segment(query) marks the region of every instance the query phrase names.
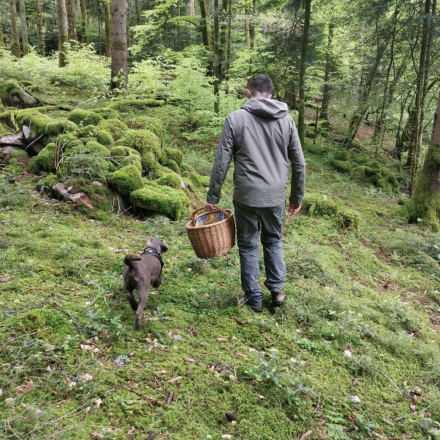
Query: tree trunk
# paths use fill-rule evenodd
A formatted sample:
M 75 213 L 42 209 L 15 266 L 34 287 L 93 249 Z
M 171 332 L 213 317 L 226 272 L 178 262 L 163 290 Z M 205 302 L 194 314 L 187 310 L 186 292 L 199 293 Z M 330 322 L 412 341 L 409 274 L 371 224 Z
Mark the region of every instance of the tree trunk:
M 127 66 L 127 39 L 126 6 L 126 0 L 111 0 L 111 36 L 112 40 L 111 59 L 111 82 L 110 89 L 116 89 L 127 88 L 128 77 Z
M 321 119 L 328 120 L 328 106 L 330 97 L 329 94 L 329 84 L 330 74 L 332 66 L 332 44 L 334 28 L 334 23 L 330 21 L 329 26 L 326 58 L 324 84 L 322 104 L 320 116 Z
M 75 1 L 73 0 L 66 0 L 66 6 L 68 22 L 68 29 L 69 41 L 76 41 L 77 39 L 76 23 L 75 10 Z
M 136 19 L 136 24 L 139 25 L 141 24 L 141 11 L 140 0 L 135 0 Z
M 408 150 L 411 143 L 411 135 L 415 122 L 414 118 L 415 116 L 415 112 L 413 108 L 409 112 L 408 118 L 406 122 L 403 130 L 396 140 L 395 148 L 393 154 L 400 162 L 403 153 Z
M 214 109 L 215 113 L 218 114 L 219 110 L 219 90 L 220 74 L 219 51 L 219 0 L 214 0 L 214 15 L 213 19 L 214 23 L 213 30 L 213 59 L 214 81 L 214 96 L 215 94 Z
M 415 124 L 412 139 L 412 147 L 408 159 L 411 166 L 411 178 L 409 190 L 411 195 L 414 187 L 418 169 L 418 165 L 421 131 L 423 124 L 423 119 L 421 122 L 421 117 L 423 116 L 422 107 L 424 101 L 424 97 L 422 97 L 424 90 L 424 76 L 428 73 L 427 58 L 429 24 L 431 8 L 431 0 L 425 0 L 425 4 L 423 22 L 422 36 L 420 54 L 415 103 Z
M 36 19 L 37 31 L 39 50 L 39 54 L 44 57 L 45 55 L 45 48 L 44 35 L 43 28 L 42 13 L 41 2 L 40 0 L 36 0 Z
M 10 0 L 10 12 L 11 20 L 12 34 L 11 36 L 12 52 L 15 57 L 20 58 L 21 54 L 20 49 L 20 44 L 18 31 L 17 26 L 17 18 L 16 1 L 14 0 Z
M 111 57 L 111 48 L 112 44 L 111 31 L 111 7 L 110 0 L 106 0 L 108 1 L 104 1 L 104 8 L 105 16 L 104 14 L 105 24 L 106 50 L 105 54 L 107 57 Z
M 253 65 L 253 54 L 255 38 L 255 14 L 256 0 L 252 0 L 252 4 L 251 13 L 249 21 L 249 43 L 250 55 L 249 60 L 248 75 L 249 81 L 252 75 Z
M 28 30 L 27 29 L 26 11 L 25 4 L 24 0 L 19 0 L 20 13 L 20 17 L 22 32 L 23 54 L 26 55 L 29 53 Z
M 226 81 L 229 81 L 230 75 L 229 76 L 230 66 L 231 44 L 232 19 L 232 0 L 228 0 L 228 21 L 227 38 L 226 59 L 226 68 L 225 77 Z
M 413 194 L 407 206 L 409 217 L 411 221 L 417 221 L 417 219 L 422 219 L 422 225 L 425 225 L 436 232 L 440 232 L 440 95 L 435 115 L 431 140 L 422 169 L 418 177 Z
M 220 43 L 219 51 L 220 63 L 220 76 L 222 80 L 226 75 L 225 71 L 226 69 L 226 62 L 227 40 L 227 35 L 228 27 L 226 18 L 228 13 L 228 0 L 221 0 L 221 8 Z
M 59 63 L 59 67 L 63 67 L 67 64 L 68 42 L 68 29 L 67 16 L 66 5 L 65 0 L 57 0 L 57 15 L 58 37 Z
M 86 1 L 84 0 L 80 0 L 81 18 L 81 37 L 82 43 L 87 44 L 88 41 L 87 36 L 87 18 Z
M 305 78 L 307 55 L 308 49 L 309 29 L 310 25 L 311 5 L 311 0 L 305 0 L 305 9 L 304 26 L 302 44 L 302 50 L 300 70 L 299 91 L 299 105 L 298 128 L 298 132 L 301 144 L 304 145 L 305 141 Z
M 251 45 L 250 44 L 250 36 L 249 17 L 249 1 L 251 0 L 244 0 L 245 4 L 245 17 L 244 21 L 245 31 L 245 41 L 247 46 Z
M 97 13 L 98 33 L 98 51 L 99 55 L 102 55 L 102 29 L 101 10 L 101 5 L 100 0 L 97 0 Z
M 209 49 L 209 38 L 207 22 L 206 9 L 205 1 L 203 0 L 199 0 L 200 9 L 201 15 L 201 29 L 203 45 L 205 46 L 205 48 Z
M 4 47 L 3 34 L 2 26 L 2 22 L 1 9 L 0 11 L 0 48 L 3 47 Z

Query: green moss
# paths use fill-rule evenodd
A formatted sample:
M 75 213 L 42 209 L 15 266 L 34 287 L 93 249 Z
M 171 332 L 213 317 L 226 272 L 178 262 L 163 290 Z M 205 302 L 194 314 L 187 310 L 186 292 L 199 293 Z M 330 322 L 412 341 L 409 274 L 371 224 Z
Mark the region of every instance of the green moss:
M 111 135 L 108 131 L 104 130 L 99 130 L 101 131 L 98 131 L 96 139 L 98 143 L 99 143 L 107 147 L 113 146 L 113 139 Z
M 167 186 L 177 189 L 181 188 L 181 181 L 180 177 L 177 173 L 171 172 L 165 174 L 156 181 L 156 183 L 160 185 Z
M 46 135 L 51 136 L 56 136 L 60 134 L 71 132 L 75 132 L 77 129 L 77 125 L 73 122 L 68 120 L 64 120 L 58 119 L 48 124 L 45 131 Z
M 98 128 L 96 126 L 92 125 L 88 125 L 84 127 L 81 127 L 78 131 L 78 135 L 80 138 L 95 137 L 96 133 L 98 132 Z
M 122 195 L 127 195 L 143 187 L 143 182 L 142 178 L 141 173 L 137 167 L 133 165 L 128 165 L 114 172 L 109 179 L 109 183 Z
M 104 130 L 110 133 L 114 140 L 119 140 L 128 129 L 127 125 L 119 119 L 115 118 L 111 118 L 113 119 L 104 120 L 99 123 L 98 126 L 99 129 Z
M 141 160 L 142 168 L 146 174 L 148 174 L 154 171 L 157 165 L 157 159 L 153 152 L 147 152 L 142 156 Z
M 93 112 L 99 115 L 106 120 L 109 119 L 115 119 L 120 120 L 118 111 L 109 107 L 103 107 L 101 108 L 96 108 L 92 109 Z
M 48 174 L 47 176 L 42 179 L 38 181 L 36 186 L 37 190 L 41 190 L 42 188 L 46 188 L 50 190 L 55 183 L 57 183 L 58 178 L 57 177 L 55 174 Z
M 306 193 L 302 205 L 302 211 L 311 216 L 335 216 L 338 212 L 338 207 L 336 203 L 331 199 L 327 196 L 313 193 Z
M 123 158 L 122 159 L 119 163 L 120 163 L 120 165 L 124 167 L 128 165 L 132 165 L 136 166 L 139 170 L 141 173 L 142 171 L 142 167 L 140 158 L 136 156 L 132 155 L 131 156 L 127 156 Z
M 139 158 L 140 160 L 141 156 L 140 153 L 137 151 L 135 149 L 123 146 L 115 146 L 110 149 L 110 153 L 112 157 L 116 157 L 134 156 Z
M 205 187 L 209 186 L 210 181 L 210 177 L 208 176 L 203 176 L 199 175 L 193 166 L 186 163 L 182 163 L 182 169 L 184 173 L 185 177 L 189 178 L 193 183 L 195 187 Z
M 43 170 L 47 171 L 51 171 L 55 170 L 56 166 L 56 160 L 59 155 L 59 151 L 57 146 L 55 143 L 51 143 L 44 147 L 40 152 L 32 161 L 32 166 L 34 165 Z
M 160 138 L 162 138 L 163 132 L 163 125 L 160 119 L 152 117 L 144 116 L 140 116 L 133 119 L 128 120 L 127 123 L 128 126 L 133 129 L 145 129 L 150 131 Z
M 350 164 L 348 161 L 342 160 L 337 160 L 335 159 L 331 161 L 331 163 L 334 168 L 340 172 L 349 172 L 350 170 Z
M 369 162 L 370 159 L 366 156 L 362 154 L 359 154 L 354 156 L 353 160 L 356 164 L 361 165 L 365 164 L 365 163 Z
M 15 158 L 15 159 L 20 157 L 24 158 L 28 158 L 29 157 L 26 151 L 24 150 L 19 150 L 17 151 L 13 151 L 9 156 L 9 158 Z
M 182 165 L 183 161 L 183 153 L 179 150 L 175 148 L 167 148 L 169 147 L 165 148 L 165 153 L 168 159 L 175 161 L 176 163 L 179 167 Z
M 116 143 L 116 145 L 127 146 L 136 150 L 139 151 L 142 155 L 148 152 L 152 152 L 159 156 L 161 149 L 161 144 L 159 138 L 153 133 L 149 131 L 139 130 L 141 131 L 130 130 L 121 137 Z
M 37 100 L 31 95 L 25 91 L 17 81 L 13 80 L 3 80 L 0 84 L 0 101 L 8 106 L 27 108 L 25 107 L 33 107 L 38 104 Z
M 358 230 L 360 223 L 360 214 L 356 211 L 348 209 L 339 209 L 336 215 L 335 220 L 337 225 L 342 229 L 349 229 Z
M 110 157 L 110 151 L 104 146 L 99 143 L 94 141 L 89 141 L 84 147 L 84 152 L 87 154 L 93 154 L 102 157 Z
M 175 160 L 171 159 L 168 159 L 167 163 L 166 163 L 165 167 L 170 169 L 175 172 L 175 173 L 180 174 L 181 172 L 179 165 L 177 164 Z
M 319 120 L 318 123 L 318 127 L 319 131 L 329 131 L 333 128 L 331 123 L 327 120 Z
M 111 106 L 112 108 L 121 112 L 128 112 L 134 110 L 140 110 L 145 109 L 149 107 L 161 106 L 165 104 L 165 101 L 161 100 L 149 99 L 127 99 L 123 100 L 114 102 Z
M 169 187 L 157 185 L 149 182 L 145 187 L 130 194 L 130 200 L 133 205 L 139 208 L 162 213 L 170 216 L 174 220 L 179 220 L 181 217 L 183 209 L 187 202 L 186 197 L 183 192 Z
M 56 138 L 56 143 L 60 146 L 63 151 L 67 151 L 72 149 L 76 147 L 79 147 L 83 145 L 83 141 L 79 139 L 72 133 L 68 133 L 60 135 Z
M 339 161 L 348 161 L 350 157 L 350 155 L 349 151 L 345 150 L 341 151 L 340 151 L 335 154 L 334 158 Z
M 384 167 L 377 167 L 378 162 L 376 161 L 368 161 L 367 165 L 363 165 L 355 167 L 351 170 L 351 177 L 356 180 L 362 182 L 367 182 L 371 183 L 380 188 L 386 192 L 393 192 L 397 193 L 399 190 L 399 183 L 396 178 L 395 174 L 388 169 Z M 376 168 L 372 168 L 370 165 L 376 166 Z
M 47 125 L 55 121 L 51 117 L 45 114 L 39 112 L 35 110 L 28 111 L 24 111 L 20 112 L 16 117 L 16 121 L 20 129 L 21 129 L 24 124 L 28 126 L 39 135 L 45 134 Z
M 76 109 L 71 111 L 69 115 L 68 120 L 74 122 L 75 124 L 84 126 L 91 125 L 97 125 L 104 119 L 100 115 L 92 111 L 79 109 Z
M 352 178 L 359 181 L 363 182 L 367 182 L 369 177 L 374 174 L 372 168 L 369 167 L 364 165 L 360 165 L 362 166 L 355 167 L 352 169 L 350 173 Z

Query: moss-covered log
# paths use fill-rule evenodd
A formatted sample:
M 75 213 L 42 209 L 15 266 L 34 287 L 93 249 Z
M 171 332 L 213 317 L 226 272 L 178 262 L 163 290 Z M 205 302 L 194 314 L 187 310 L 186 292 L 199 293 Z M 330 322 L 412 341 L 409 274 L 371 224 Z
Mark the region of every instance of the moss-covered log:
M 20 108 L 27 108 L 34 107 L 38 105 L 38 100 L 26 91 L 16 80 L 10 80 L 6 81 L 0 85 L 0 99 L 4 105 L 9 106 Z

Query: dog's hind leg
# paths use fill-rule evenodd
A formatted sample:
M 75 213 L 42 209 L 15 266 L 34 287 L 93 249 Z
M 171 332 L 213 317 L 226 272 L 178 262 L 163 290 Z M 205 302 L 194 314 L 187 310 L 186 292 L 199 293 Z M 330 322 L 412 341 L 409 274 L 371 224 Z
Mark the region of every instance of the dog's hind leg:
M 142 317 L 142 313 L 147 303 L 149 294 L 149 288 L 148 288 L 144 290 L 137 290 L 139 297 L 139 303 L 136 311 L 135 322 L 135 329 L 140 331 L 141 327 Z
M 136 311 L 138 307 L 138 304 L 135 298 L 132 290 L 126 290 L 126 295 L 130 303 L 132 310 Z

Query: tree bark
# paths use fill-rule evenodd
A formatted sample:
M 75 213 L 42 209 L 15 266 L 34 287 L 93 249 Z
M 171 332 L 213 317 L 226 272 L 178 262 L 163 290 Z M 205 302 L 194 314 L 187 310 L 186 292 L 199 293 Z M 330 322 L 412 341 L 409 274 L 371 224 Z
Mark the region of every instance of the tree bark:
M 22 33 L 23 53 L 24 55 L 28 55 L 29 51 L 28 32 L 27 27 L 26 11 L 25 4 L 24 0 L 19 0 L 20 13 L 20 17 Z
M 214 109 L 215 113 L 218 114 L 219 110 L 219 92 L 220 74 L 219 51 L 219 0 L 214 0 L 214 15 L 213 19 L 214 23 L 213 30 L 213 59 L 214 81 L 214 96 L 215 94 Z
M 45 55 L 45 48 L 44 35 L 43 26 L 42 15 L 41 0 L 36 0 L 36 19 L 37 31 L 39 50 L 39 54 L 44 57 Z
M 251 0 L 244 0 L 245 6 L 245 17 L 244 21 L 245 31 L 245 41 L 247 46 L 251 45 L 250 44 L 250 36 L 249 17 L 249 1 Z
M 249 43 L 250 55 L 249 60 L 248 75 L 249 81 L 251 77 L 253 69 L 253 54 L 255 39 L 255 18 L 256 0 L 252 0 L 252 5 L 250 17 L 249 22 Z
M 203 0 L 199 0 L 200 9 L 201 15 L 201 29 L 203 45 L 205 46 L 205 48 L 209 49 L 210 44 L 209 43 L 209 36 L 207 22 L 206 8 L 205 1 Z
M 431 8 L 431 0 L 425 0 L 422 35 L 418 73 L 417 84 L 417 88 L 415 102 L 415 124 L 412 137 L 412 144 L 408 159 L 411 166 L 411 179 L 409 189 L 411 195 L 414 188 L 418 168 L 418 165 L 421 131 L 423 124 L 422 115 L 423 117 L 422 107 L 424 100 L 423 94 L 424 92 L 424 77 L 428 72 L 429 67 L 427 63 L 429 23 Z
M 19 58 L 21 57 L 20 46 L 19 36 L 17 26 L 17 18 L 16 1 L 14 0 L 10 0 L 10 12 L 12 32 L 11 39 L 12 51 L 13 55 Z
M 116 89 L 127 88 L 128 77 L 127 64 L 127 33 L 126 10 L 126 0 L 111 0 L 111 36 L 112 40 L 111 59 L 111 82 L 110 89 Z
M 311 0 L 305 0 L 305 9 L 304 26 L 302 44 L 302 50 L 300 70 L 299 91 L 299 105 L 298 128 L 298 132 L 301 144 L 304 145 L 305 141 L 305 78 L 307 55 L 308 49 L 309 29 L 310 25 L 311 5 Z
M 4 47 L 3 34 L 2 26 L 2 22 L 1 9 L 0 12 L 0 47 Z
M 87 16 L 86 1 L 84 0 L 80 0 L 81 18 L 81 37 L 82 43 L 86 44 L 88 43 L 87 34 Z
M 334 28 L 334 23 L 331 21 L 329 24 L 327 47 L 326 57 L 325 72 L 322 104 L 320 116 L 321 119 L 328 120 L 328 106 L 330 97 L 329 93 L 330 89 L 329 84 L 331 68 L 332 68 L 332 44 Z
M 75 1 L 73 0 L 66 0 L 66 6 L 68 22 L 68 29 L 69 41 L 76 41 L 77 39 L 76 23 L 75 10 Z
M 141 15 L 141 11 L 140 0 L 135 0 L 136 19 L 136 24 L 139 25 L 141 24 L 141 20 L 142 16 Z
M 422 169 L 418 177 L 414 192 L 409 202 L 407 208 L 411 222 L 422 218 L 422 224 L 436 232 L 440 231 L 440 95 L 434 119 L 433 129 L 430 143 Z
M 226 68 L 225 77 L 226 81 L 229 81 L 230 75 L 229 76 L 230 66 L 231 44 L 232 19 L 232 0 L 228 0 L 228 21 L 227 38 L 226 59 Z M 228 94 L 228 89 L 227 92 Z
M 227 35 L 228 27 L 227 23 L 228 5 L 228 0 L 221 0 L 220 35 L 220 45 L 219 49 L 220 63 L 220 76 L 222 80 L 226 75 L 225 71 L 226 69 L 226 62 L 227 40 Z
M 68 29 L 67 16 L 66 5 L 65 0 L 57 0 L 57 15 L 58 37 L 59 63 L 59 67 L 63 67 L 67 64 L 68 42 Z
M 105 13 L 104 18 L 105 24 L 106 50 L 105 54 L 107 57 L 111 57 L 112 38 L 111 37 L 111 7 L 110 0 L 106 0 L 105 2 L 104 0 L 104 11 Z

